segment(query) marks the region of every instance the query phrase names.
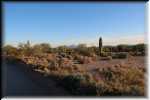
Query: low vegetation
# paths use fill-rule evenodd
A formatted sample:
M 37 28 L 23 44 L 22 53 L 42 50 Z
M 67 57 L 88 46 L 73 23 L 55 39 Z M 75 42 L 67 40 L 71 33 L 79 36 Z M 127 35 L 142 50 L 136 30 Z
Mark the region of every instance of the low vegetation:
M 84 44 L 81 44 L 74 48 L 72 48 L 65 46 L 60 46 L 56 48 L 52 48 L 51 45 L 46 43 L 38 44 L 31 46 L 29 41 L 25 44 L 21 44 L 20 43 L 18 47 L 14 47 L 10 45 L 8 45 L 3 47 L 3 56 L 7 58 L 7 60 L 13 62 L 18 62 L 14 59 L 18 59 L 22 61 L 28 65 L 30 65 L 33 70 L 40 72 L 46 75 L 51 77 L 58 82 L 58 84 L 62 86 L 72 93 L 73 95 L 94 96 L 144 96 L 146 95 L 145 90 L 145 77 L 146 71 L 145 66 L 139 67 L 134 67 L 124 64 L 116 64 L 112 66 L 102 67 L 104 66 L 98 65 L 101 67 L 96 68 L 93 72 L 87 68 L 85 68 L 85 65 L 92 64 L 96 62 L 103 61 L 110 61 L 116 59 L 127 59 L 130 57 L 145 56 L 146 52 L 145 51 L 145 44 L 129 45 L 107 46 L 99 47 L 101 48 L 95 47 L 88 47 Z M 100 51 L 101 49 L 100 54 L 99 53 L 99 49 Z

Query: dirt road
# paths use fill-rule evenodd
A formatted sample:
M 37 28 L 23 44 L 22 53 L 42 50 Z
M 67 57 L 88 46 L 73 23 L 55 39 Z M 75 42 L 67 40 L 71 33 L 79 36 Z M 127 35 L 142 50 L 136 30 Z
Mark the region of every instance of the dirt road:
M 12 96 L 45 96 L 62 96 L 69 95 L 69 93 L 59 86 L 57 86 L 55 82 L 53 80 L 49 79 L 48 80 L 43 77 L 43 75 L 38 74 L 40 73 L 30 71 L 26 68 L 20 65 L 17 65 L 5 63 L 2 66 L 2 74 L 3 92 L 3 96 L 7 97 Z

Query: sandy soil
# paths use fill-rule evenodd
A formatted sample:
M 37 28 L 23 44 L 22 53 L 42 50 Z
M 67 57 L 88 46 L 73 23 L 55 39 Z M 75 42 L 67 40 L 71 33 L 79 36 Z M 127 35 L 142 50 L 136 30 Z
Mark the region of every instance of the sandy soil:
M 94 62 L 90 64 L 84 64 L 83 66 L 88 70 L 92 70 L 100 67 L 104 67 L 113 66 L 117 64 L 126 65 L 124 66 L 138 67 L 146 67 L 146 57 L 142 57 L 138 56 L 140 57 L 130 57 L 126 59 L 119 59 L 105 60 L 101 60 Z

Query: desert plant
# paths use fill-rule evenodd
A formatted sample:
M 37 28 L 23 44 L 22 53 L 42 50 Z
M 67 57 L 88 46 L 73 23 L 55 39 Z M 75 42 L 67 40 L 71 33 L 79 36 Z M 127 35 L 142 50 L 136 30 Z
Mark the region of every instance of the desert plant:
M 9 45 L 7 45 L 3 47 L 2 50 L 3 54 L 13 56 L 19 55 L 18 49 L 13 46 Z
M 116 53 L 112 55 L 112 58 L 115 59 L 123 59 L 127 58 L 127 53 L 119 52 L 121 53 Z
M 80 85 L 80 81 L 84 79 L 85 78 L 80 75 L 69 75 L 65 77 L 64 77 L 62 81 L 65 83 L 62 83 L 64 87 L 65 87 L 70 90 L 72 91 L 70 92 L 75 92 L 76 90 Z
M 76 52 L 81 55 L 84 56 L 90 56 L 91 57 L 94 53 L 93 49 L 91 48 L 89 48 L 85 45 L 87 44 L 79 44 L 76 49 Z
M 49 62 L 49 64 L 48 68 L 51 70 L 58 70 L 59 69 L 59 65 L 58 65 L 57 61 L 53 61 Z
M 26 42 L 28 43 L 21 43 L 18 45 L 18 49 L 20 53 L 20 55 L 25 56 L 29 56 L 33 55 L 33 51 L 29 41 Z
M 105 57 L 112 56 L 112 53 L 110 52 L 106 52 L 102 51 L 101 53 L 101 57 Z
M 67 51 L 67 46 L 64 45 L 62 46 L 57 47 L 58 53 L 66 53 Z
M 102 38 L 100 36 L 99 41 L 99 51 L 101 57 L 102 49 Z
M 140 69 L 132 67 L 124 67 L 120 66 L 122 67 L 113 67 L 103 68 L 102 70 L 98 70 L 100 75 L 103 76 L 104 79 L 99 82 L 104 84 L 102 84 L 96 85 L 102 90 L 104 91 L 99 91 L 99 89 L 98 90 L 98 94 L 101 95 L 127 95 L 134 96 L 132 95 L 144 96 L 144 90 L 145 86 L 144 79 L 144 74 Z M 133 87 L 134 86 L 136 87 Z
M 100 60 L 112 60 L 112 57 L 110 56 L 106 56 L 108 57 L 101 57 Z

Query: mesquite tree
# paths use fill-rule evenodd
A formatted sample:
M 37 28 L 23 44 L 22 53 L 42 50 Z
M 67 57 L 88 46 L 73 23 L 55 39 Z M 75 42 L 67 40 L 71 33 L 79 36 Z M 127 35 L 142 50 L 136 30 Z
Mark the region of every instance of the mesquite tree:
M 102 38 L 100 36 L 99 41 L 99 53 L 101 57 L 102 51 Z

